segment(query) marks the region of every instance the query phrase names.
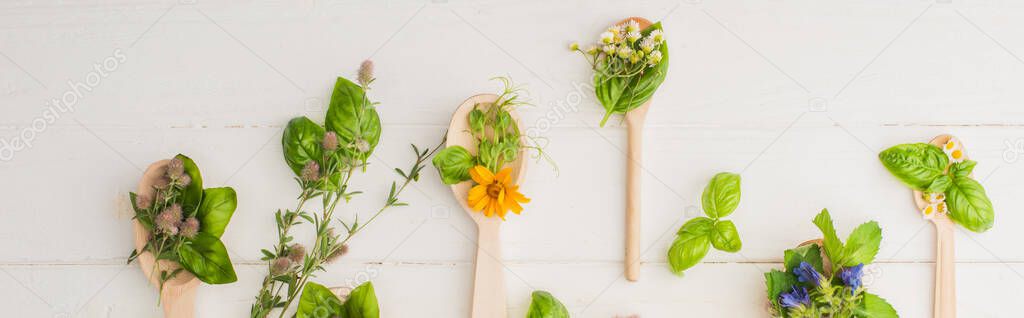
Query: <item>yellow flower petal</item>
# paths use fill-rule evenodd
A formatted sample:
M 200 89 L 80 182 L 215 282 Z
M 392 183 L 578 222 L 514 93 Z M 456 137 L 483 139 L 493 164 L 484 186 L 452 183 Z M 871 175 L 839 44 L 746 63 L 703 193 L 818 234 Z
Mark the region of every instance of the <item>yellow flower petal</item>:
M 485 185 L 490 184 L 494 182 L 494 176 L 486 167 L 478 165 L 470 169 L 470 173 L 471 177 L 476 183 Z

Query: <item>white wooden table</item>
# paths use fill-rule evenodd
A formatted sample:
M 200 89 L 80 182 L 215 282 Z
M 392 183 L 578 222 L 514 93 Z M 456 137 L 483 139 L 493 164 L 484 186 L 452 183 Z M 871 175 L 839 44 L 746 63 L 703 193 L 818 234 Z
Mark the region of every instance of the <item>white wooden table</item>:
M 199 288 L 198 317 L 245 317 L 264 271 L 258 250 L 274 243 L 273 211 L 293 206 L 297 191 L 281 155 L 280 133 L 292 116 L 307 115 L 321 121 L 335 76 L 352 76 L 363 58 L 377 61 L 377 80 L 371 94 L 379 105 L 385 131 L 369 172 L 354 183 L 367 193 L 339 213 L 346 217 L 378 207 L 392 176 L 391 167 L 409 165 L 408 143 L 437 144 L 454 108 L 468 95 L 500 89 L 489 77 L 507 75 L 528 84 L 536 107 L 522 110 L 526 126 L 546 138 L 560 173 L 544 162 L 533 166 L 522 189 L 533 199 L 523 216 L 512 216 L 503 230 L 511 318 L 524 316 L 532 289 L 549 290 L 566 304 L 575 317 L 608 317 L 630 314 L 652 317 L 764 317 L 763 272 L 779 266 L 783 250 L 819 234 L 809 220 L 822 208 L 830 208 L 843 236 L 859 223 L 874 219 L 884 227 L 884 240 L 878 263 L 867 271 L 870 288 L 893 303 L 904 317 L 931 316 L 933 228 L 916 213 L 909 192 L 878 163 L 876 153 L 893 144 L 927 140 L 939 133 L 958 134 L 979 164 L 976 172 L 996 206 L 997 225 L 984 235 L 957 231 L 959 311 L 961 317 L 1017 317 L 1024 295 L 1024 219 L 1015 202 L 1024 196 L 1019 180 L 1024 170 L 1024 36 L 1024 5 L 1003 1 L 877 1 L 854 3 L 835 1 L 486 1 L 255 1 L 243 5 L 220 1 L 7 1 L 0 6 L 0 138 L 32 143 L 0 154 L 0 302 L 6 317 L 157 317 L 156 294 L 135 265 L 123 265 L 132 245 L 126 199 L 147 163 L 183 152 L 198 161 L 208 186 L 232 186 L 239 192 L 239 207 L 224 237 L 240 278 L 236 284 Z M 386 317 L 468 317 L 475 229 L 432 169 L 405 197 L 412 206 L 390 211 L 352 243 L 352 253 L 315 279 L 329 286 L 373 279 Z M 582 58 L 566 50 L 569 41 L 594 39 L 605 25 L 628 14 L 664 20 L 671 52 L 671 73 L 655 98 L 646 129 L 642 281 L 630 284 L 622 278 L 625 134 L 619 121 L 596 129 L 602 112 L 587 86 L 590 72 Z M 670 274 L 665 254 L 679 225 L 699 213 L 699 193 L 710 176 L 721 170 L 743 173 L 743 200 L 734 216 L 745 246 L 737 255 L 714 251 L 683 278 Z M 50 107 L 54 98 L 73 100 L 73 108 Z

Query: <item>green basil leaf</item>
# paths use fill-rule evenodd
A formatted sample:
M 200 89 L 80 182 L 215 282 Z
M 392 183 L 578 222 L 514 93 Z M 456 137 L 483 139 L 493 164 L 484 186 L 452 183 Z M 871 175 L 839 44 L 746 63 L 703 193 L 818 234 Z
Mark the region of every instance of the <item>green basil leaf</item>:
M 714 220 L 704 217 L 698 217 L 690 220 L 682 226 L 677 235 L 677 237 L 668 251 L 668 259 L 673 273 L 677 274 L 681 274 L 687 269 L 699 263 L 707 253 L 710 247 L 709 233 L 714 229 Z
M 703 192 L 701 201 L 705 214 L 709 217 L 715 219 L 727 216 L 733 212 L 739 204 L 741 195 L 740 178 L 738 174 L 724 172 L 716 174 L 705 188 Z
M 367 282 L 352 290 L 343 306 L 344 314 L 341 316 L 348 318 L 379 318 L 379 307 L 372 282 Z
M 222 284 L 231 283 L 237 281 L 237 277 L 227 252 L 226 248 L 218 238 L 208 233 L 201 233 L 194 238 L 185 242 L 178 247 L 177 251 L 180 257 L 180 262 L 182 266 L 202 281 L 209 284 Z
M 338 316 L 342 314 L 342 304 L 338 297 L 325 286 L 312 282 L 308 282 L 303 289 L 299 301 L 296 313 L 296 318 L 330 318 Z
M 882 238 L 882 233 L 878 223 L 874 221 L 870 221 L 862 224 L 855 228 L 848 237 L 845 246 L 843 255 L 844 255 L 843 261 L 840 265 L 847 267 L 855 266 L 859 264 L 870 264 L 874 259 L 879 249 Z
M 204 190 L 203 200 L 200 206 L 196 217 L 200 222 L 200 232 L 208 233 L 218 238 L 221 237 L 237 206 L 237 196 L 235 190 L 229 187 L 223 187 L 221 188 L 212 188 Z
M 787 250 L 784 253 L 784 265 L 787 272 L 792 273 L 794 268 L 796 268 L 802 262 L 806 262 L 812 265 L 817 272 L 824 273 L 823 262 L 819 245 L 814 243 Z
M 843 243 L 838 237 L 836 233 L 832 219 L 827 209 L 823 209 L 814 219 L 813 222 L 823 234 L 823 240 L 825 251 L 828 257 L 833 263 L 842 264 L 844 249 Z
M 534 291 L 532 294 L 532 299 L 526 318 L 570 318 L 568 311 L 565 306 L 552 295 L 545 291 Z
M 743 246 L 736 228 L 732 221 L 725 220 L 716 222 L 710 234 L 710 241 L 715 248 L 719 250 L 733 253 L 738 252 Z
M 976 180 L 966 178 L 954 178 L 952 185 L 946 190 L 946 201 L 948 208 L 948 215 L 952 220 L 970 230 L 976 232 L 982 232 L 986 231 L 992 227 L 994 223 L 994 213 L 992 204 L 987 196 L 984 188 Z
M 203 181 L 199 169 L 193 160 L 186 156 L 179 153 L 175 158 L 182 160 L 185 173 L 190 177 L 191 181 L 182 191 L 182 207 L 186 215 L 194 215 L 194 213 L 201 203 L 203 192 Z
M 310 161 L 320 162 L 322 157 L 322 150 L 321 141 L 323 140 L 325 132 L 323 127 L 315 123 L 307 117 L 297 117 L 290 120 L 282 136 L 282 143 L 284 158 L 286 162 L 296 176 L 301 176 L 303 167 Z
M 326 124 L 327 130 L 336 132 L 339 138 L 339 142 L 343 146 L 353 147 L 358 159 L 365 161 L 373 151 L 379 140 L 381 133 L 381 125 L 378 113 L 373 105 L 366 96 L 362 87 L 342 77 L 338 77 L 331 98 L 326 118 Z M 363 141 L 367 147 L 362 151 L 357 148 Z
M 977 162 L 970 160 L 966 160 L 958 163 L 953 163 L 950 167 L 949 171 L 949 175 L 955 178 L 969 178 L 970 175 L 975 167 Z
M 782 308 L 779 302 L 779 297 L 782 293 L 787 292 L 798 282 L 794 275 L 774 269 L 769 272 L 765 273 L 765 281 L 767 289 L 767 295 L 773 309 L 777 312 L 781 312 Z
M 935 179 L 928 187 L 926 192 L 931 193 L 944 193 L 949 187 L 952 183 L 952 178 L 946 175 L 942 175 Z
M 654 93 L 663 82 L 668 72 L 669 58 L 668 46 L 666 42 L 661 44 L 659 49 L 663 58 L 657 65 L 644 71 L 641 75 L 624 78 L 620 77 L 609 77 L 599 72 L 595 74 L 594 79 L 595 92 L 598 99 L 605 108 L 606 113 L 600 124 L 603 127 L 610 115 L 617 113 L 622 114 L 634 109 L 650 100 Z M 661 22 L 657 22 L 641 32 L 644 37 L 654 30 L 662 30 Z
M 937 146 L 924 143 L 914 143 L 894 146 L 881 152 L 879 158 L 885 167 L 902 182 L 914 189 L 924 191 L 937 178 L 943 174 L 948 164 L 948 159 L 945 153 Z
M 468 117 L 469 122 L 472 133 L 477 134 L 483 134 L 485 131 L 485 124 L 486 120 L 485 118 L 485 114 L 482 110 L 474 108 L 469 114 Z
M 856 308 L 854 313 L 856 318 L 898 318 L 899 316 L 896 310 L 884 299 L 876 295 L 865 292 L 864 291 L 860 306 Z
M 476 158 L 467 150 L 460 146 L 450 146 L 437 153 L 432 160 L 432 163 L 440 175 L 443 183 L 451 185 L 471 179 L 469 170 L 476 165 Z

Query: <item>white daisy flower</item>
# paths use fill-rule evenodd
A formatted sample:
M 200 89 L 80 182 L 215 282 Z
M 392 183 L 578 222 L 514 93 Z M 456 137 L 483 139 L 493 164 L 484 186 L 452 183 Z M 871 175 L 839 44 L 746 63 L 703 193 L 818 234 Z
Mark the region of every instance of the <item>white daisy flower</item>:
M 603 32 L 600 36 L 601 40 L 602 43 L 607 44 L 611 44 L 614 40 L 616 36 L 615 33 L 609 31 L 605 31 L 607 32 Z
M 626 32 L 639 32 L 640 28 L 639 23 L 635 20 L 629 20 L 625 25 Z
M 603 46 L 603 53 L 610 56 L 615 54 L 617 50 L 616 46 L 614 45 L 607 45 Z
M 641 41 L 640 46 L 641 50 L 646 53 L 651 53 L 651 51 L 655 48 L 656 44 L 652 38 L 648 37 Z
M 623 46 L 619 48 L 618 49 L 618 55 L 619 57 L 624 59 L 628 58 L 632 55 L 633 51 L 632 49 L 627 46 Z
M 643 36 L 639 33 L 641 32 L 629 32 L 626 36 L 630 43 L 633 43 L 640 39 Z
M 661 44 L 664 40 L 664 35 L 662 30 L 654 30 L 648 35 L 656 42 L 654 43 Z
M 961 162 L 965 159 L 962 144 L 957 138 L 953 137 L 947 141 L 943 147 L 943 150 L 947 155 L 953 162 Z
M 924 198 L 927 202 L 932 203 L 937 203 L 944 202 L 945 198 L 945 194 L 943 193 L 924 193 Z
M 647 62 L 650 66 L 654 66 L 658 64 L 662 59 L 663 57 L 661 52 L 659 51 L 652 51 L 648 57 Z
M 935 215 L 938 210 L 939 209 L 938 204 L 929 204 L 921 211 L 922 213 L 923 218 L 928 219 L 933 219 Z

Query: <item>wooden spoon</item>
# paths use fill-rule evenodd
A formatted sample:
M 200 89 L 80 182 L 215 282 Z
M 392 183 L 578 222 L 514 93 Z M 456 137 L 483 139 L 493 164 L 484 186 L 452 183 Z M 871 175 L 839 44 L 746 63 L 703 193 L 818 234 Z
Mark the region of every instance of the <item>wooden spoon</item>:
M 476 223 L 478 230 L 477 247 L 471 315 L 472 318 L 507 318 L 506 293 L 504 274 L 504 267 L 501 261 L 500 227 L 502 220 L 496 216 L 488 217 L 468 206 L 468 193 L 474 182 L 469 180 L 451 186 L 456 200 Z M 499 98 L 495 94 L 479 94 L 471 97 L 462 103 L 453 115 L 447 134 L 446 146 L 462 146 L 471 153 L 477 153 L 477 142 L 470 132 L 468 115 L 478 103 L 482 109 L 489 107 Z M 513 167 L 512 178 L 516 184 L 521 184 L 526 168 L 526 150 L 521 148 L 514 162 L 507 163 L 505 167 Z M 511 117 L 522 132 L 519 115 L 513 110 L 509 110 Z
M 646 117 L 651 101 L 647 102 L 625 114 L 625 121 L 627 125 L 628 140 L 627 159 L 627 172 L 626 225 L 625 258 L 625 275 L 628 281 L 638 281 L 641 262 L 640 256 L 641 244 L 641 219 L 640 214 L 641 208 L 642 160 L 642 133 Z M 617 25 L 623 24 L 631 20 L 637 21 L 641 30 L 645 29 L 654 23 L 642 17 L 631 17 L 620 21 Z
M 172 279 L 166 282 L 160 292 L 161 301 L 165 316 L 169 318 L 194 318 L 196 292 L 200 281 L 191 273 L 187 271 L 181 271 Z M 139 254 L 137 260 L 143 272 L 155 287 L 159 288 L 159 271 L 154 272 L 155 257 L 152 253 L 143 251 L 150 234 L 148 230 L 137 221 L 132 220 L 135 236 L 135 247 Z M 144 195 L 153 198 L 156 192 L 152 185 L 165 174 L 169 160 L 162 160 L 154 163 L 148 167 L 139 183 L 137 192 L 140 196 Z M 180 267 L 177 263 L 166 260 L 159 260 L 159 268 L 170 272 Z
M 935 286 L 933 312 L 935 318 L 956 318 L 955 258 L 954 239 L 954 225 L 945 213 L 933 212 L 934 214 L 931 220 L 936 229 Z M 919 211 L 928 206 L 928 202 L 924 200 L 922 191 L 913 190 L 914 199 Z M 944 134 L 936 137 L 929 142 L 942 148 L 953 136 Z M 963 158 L 967 159 L 966 153 L 961 142 L 961 149 L 964 153 Z

